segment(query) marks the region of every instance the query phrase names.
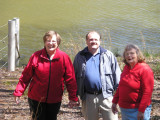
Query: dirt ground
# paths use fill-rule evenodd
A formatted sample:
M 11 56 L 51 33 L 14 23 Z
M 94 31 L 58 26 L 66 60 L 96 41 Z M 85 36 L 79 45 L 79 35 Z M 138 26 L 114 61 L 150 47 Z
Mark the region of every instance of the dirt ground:
M 28 104 L 27 100 L 27 96 L 26 95 L 22 95 L 20 104 L 16 104 L 14 101 L 13 92 L 17 83 L 23 68 L 17 68 L 16 71 L 12 72 L 6 72 L 5 70 L 1 70 L 0 73 L 0 120 L 30 120 L 30 116 Z M 63 97 L 63 99 L 60 111 L 58 115 L 58 120 L 84 120 L 82 115 L 81 112 L 81 106 L 77 107 L 72 109 L 68 108 L 67 104 L 68 102 L 68 97 L 66 92 Z M 152 98 L 152 107 L 151 120 L 160 120 L 160 79 L 159 79 L 160 77 L 157 77 L 157 80 L 155 80 L 154 90 Z M 120 117 L 119 119 L 121 120 Z

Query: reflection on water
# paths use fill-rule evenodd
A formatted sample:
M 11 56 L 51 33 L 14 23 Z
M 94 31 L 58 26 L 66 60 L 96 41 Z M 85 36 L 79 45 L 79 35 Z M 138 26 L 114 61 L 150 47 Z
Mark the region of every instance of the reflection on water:
M 72 39 L 75 43 L 78 42 L 83 48 L 85 45 L 84 39 L 87 32 L 91 30 L 96 30 L 102 34 L 103 41 L 102 42 L 102 46 L 111 50 L 118 49 L 119 53 L 123 51 L 125 45 L 129 43 L 133 43 L 139 45 L 142 49 L 145 47 L 152 52 L 157 52 L 160 48 L 159 49 L 160 43 L 160 13 L 160 0 L 136 0 L 132 1 L 124 0 L 123 1 L 117 0 L 116 1 L 110 0 L 67 0 L 69 1 L 63 0 L 58 1 L 56 0 L 46 0 L 48 1 L 38 0 L 27 1 L 17 0 L 6 0 L 0 2 L 0 24 L 4 24 L 10 19 L 14 17 L 19 17 L 21 23 L 20 40 L 20 51 L 22 55 L 22 59 L 27 58 L 24 62 L 28 62 L 28 58 L 33 52 L 42 48 L 43 46 L 42 37 L 45 32 L 52 29 L 56 31 L 62 36 L 63 40 L 61 47 L 62 50 L 67 51 L 65 50 L 69 48 L 64 48 L 64 44 Z M 145 46 L 143 45 L 145 41 Z

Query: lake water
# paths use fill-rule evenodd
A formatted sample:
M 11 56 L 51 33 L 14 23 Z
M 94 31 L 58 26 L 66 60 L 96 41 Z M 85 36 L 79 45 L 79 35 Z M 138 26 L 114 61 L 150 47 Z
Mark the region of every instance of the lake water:
M 63 41 L 60 47 L 62 50 L 67 52 L 70 56 L 74 56 L 77 52 L 85 46 L 85 36 L 87 32 L 91 30 L 95 30 L 99 32 L 102 36 L 102 46 L 113 51 L 117 51 L 121 54 L 126 44 L 131 43 L 137 44 L 141 49 L 146 49 L 150 52 L 158 53 L 160 49 L 160 0 L 109 0 L 45 0 L 0 0 L 0 26 L 6 24 L 8 20 L 12 19 L 16 17 L 20 18 L 20 44 L 21 64 L 27 64 L 28 60 L 32 53 L 44 47 L 43 46 L 42 38 L 45 32 L 49 30 L 54 30 L 58 32 L 62 37 Z M 2 37 L 4 30 L 0 28 L 0 37 Z

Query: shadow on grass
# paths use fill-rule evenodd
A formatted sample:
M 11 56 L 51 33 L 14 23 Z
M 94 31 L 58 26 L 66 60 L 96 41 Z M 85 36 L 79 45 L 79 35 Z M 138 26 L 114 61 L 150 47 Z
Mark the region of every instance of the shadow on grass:
M 81 114 L 80 110 L 79 112 L 75 111 L 77 112 L 63 110 L 61 110 L 60 109 L 59 114 L 63 114 L 68 113 L 66 114 L 70 113 L 74 114 L 72 113 L 77 114 L 81 115 Z
M 69 108 L 67 104 L 62 104 L 61 107 L 64 108 Z M 76 109 L 81 110 L 81 107 L 80 106 L 71 108 L 72 109 Z
M 152 103 L 160 103 L 160 100 L 152 99 Z
M 160 116 L 152 116 L 151 120 L 160 120 Z
M 14 92 L 14 90 L 1 89 L 0 88 L 0 92 Z

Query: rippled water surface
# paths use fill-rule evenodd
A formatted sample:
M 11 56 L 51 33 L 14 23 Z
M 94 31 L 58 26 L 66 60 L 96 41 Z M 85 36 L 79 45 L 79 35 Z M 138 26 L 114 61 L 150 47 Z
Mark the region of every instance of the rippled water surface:
M 125 45 L 129 43 L 133 43 L 139 45 L 142 49 L 147 48 L 148 51 L 154 52 L 158 52 L 160 49 L 160 0 L 120 0 L 58 0 L 0 0 L 0 25 L 6 24 L 9 19 L 16 17 L 20 18 L 20 50 L 21 56 L 25 64 L 28 59 L 33 52 L 42 48 L 43 46 L 42 37 L 46 31 L 50 30 L 54 30 L 58 32 L 62 36 L 63 40 L 61 47 L 65 52 L 65 48 L 63 48 L 63 44 L 71 39 L 77 42 L 82 41 L 82 47 L 86 46 L 84 40 L 87 32 L 91 30 L 96 30 L 102 34 L 102 46 L 109 49 L 113 50 L 117 49 L 121 53 L 123 50 Z

